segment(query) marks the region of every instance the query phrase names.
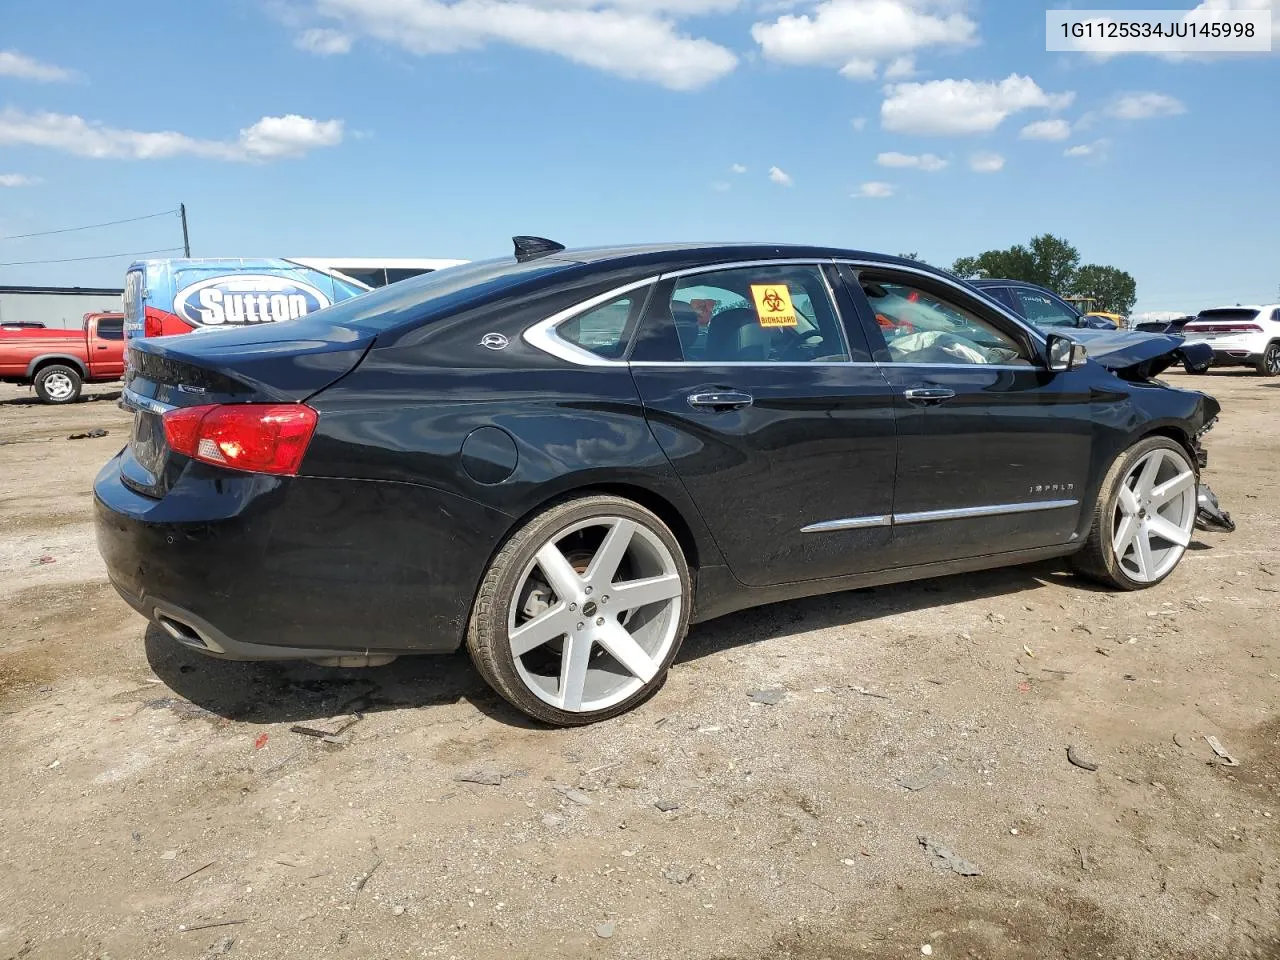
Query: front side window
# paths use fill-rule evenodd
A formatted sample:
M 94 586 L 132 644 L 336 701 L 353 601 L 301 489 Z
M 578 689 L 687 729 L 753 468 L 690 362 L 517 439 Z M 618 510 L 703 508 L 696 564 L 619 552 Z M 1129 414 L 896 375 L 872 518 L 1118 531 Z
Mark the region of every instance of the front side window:
M 1031 365 L 1026 352 L 1013 338 L 968 309 L 909 283 L 873 280 L 863 277 L 862 287 L 875 314 L 876 321 L 885 338 L 891 361 L 897 363 L 952 365 L 957 364 Z
M 634 320 L 645 300 L 648 288 L 643 288 L 624 295 L 576 316 L 556 326 L 556 336 L 573 345 L 603 358 L 613 360 L 621 359 L 626 350 Z
M 650 314 L 659 323 L 674 323 L 679 345 L 677 360 L 700 363 L 841 362 L 849 359 L 839 320 L 820 267 L 813 265 L 763 265 L 697 274 L 681 278 Z
M 1037 327 L 1076 327 L 1078 323 L 1078 313 L 1063 302 L 1059 301 L 1046 293 L 1023 287 L 1011 288 L 1021 305 L 1020 313 L 1028 322 Z

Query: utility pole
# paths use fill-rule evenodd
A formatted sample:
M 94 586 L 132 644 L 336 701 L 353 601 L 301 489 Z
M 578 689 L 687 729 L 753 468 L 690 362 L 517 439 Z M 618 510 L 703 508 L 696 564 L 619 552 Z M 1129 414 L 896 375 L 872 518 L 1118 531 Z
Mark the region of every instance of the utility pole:
M 190 250 L 188 226 L 185 203 L 180 203 L 179 211 L 181 220 L 183 237 L 184 257 L 190 258 Z

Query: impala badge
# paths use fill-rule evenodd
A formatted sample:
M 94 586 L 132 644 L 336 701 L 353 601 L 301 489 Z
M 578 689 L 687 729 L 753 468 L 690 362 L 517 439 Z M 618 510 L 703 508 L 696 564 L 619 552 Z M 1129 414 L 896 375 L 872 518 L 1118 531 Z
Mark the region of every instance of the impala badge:
M 495 351 L 505 349 L 510 342 L 506 336 L 499 333 L 491 332 L 483 336 L 479 344 L 488 349 Z

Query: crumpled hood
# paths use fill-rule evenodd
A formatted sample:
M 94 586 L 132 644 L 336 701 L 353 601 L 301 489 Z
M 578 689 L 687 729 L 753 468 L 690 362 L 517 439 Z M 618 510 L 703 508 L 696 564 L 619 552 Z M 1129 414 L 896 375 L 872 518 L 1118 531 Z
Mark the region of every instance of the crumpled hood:
M 1201 345 L 1186 346 L 1182 336 L 1123 330 L 1070 329 L 1062 333 L 1085 347 L 1090 359 L 1117 373 L 1126 373 L 1144 378 L 1154 377 L 1175 363 L 1190 361 L 1194 367 L 1209 358 L 1199 356 Z

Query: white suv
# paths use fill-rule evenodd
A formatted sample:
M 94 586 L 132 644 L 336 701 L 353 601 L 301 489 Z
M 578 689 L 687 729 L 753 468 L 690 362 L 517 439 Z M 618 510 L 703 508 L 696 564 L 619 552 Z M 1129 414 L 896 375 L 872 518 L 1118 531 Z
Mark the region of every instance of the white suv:
M 1261 376 L 1275 376 L 1280 374 L 1280 306 L 1236 306 L 1204 310 L 1182 329 L 1187 344 L 1202 343 L 1213 349 L 1213 366 L 1253 366 Z

